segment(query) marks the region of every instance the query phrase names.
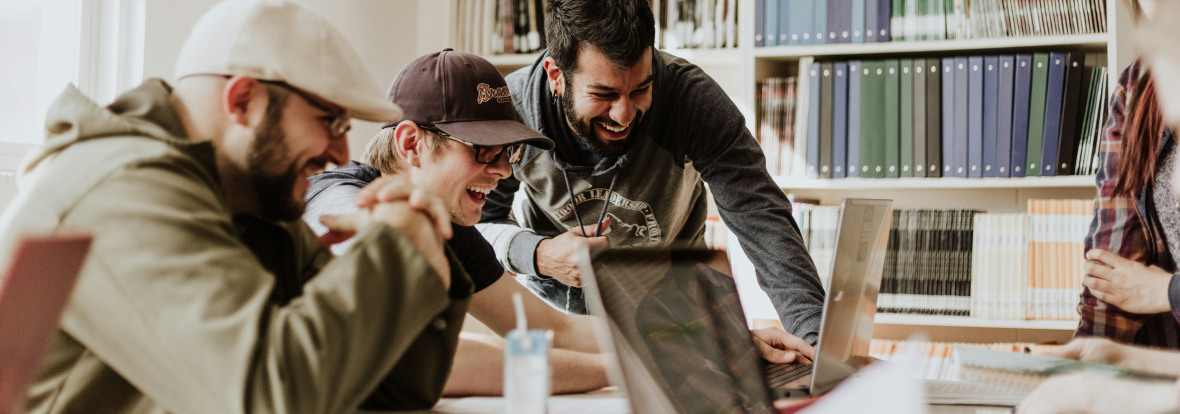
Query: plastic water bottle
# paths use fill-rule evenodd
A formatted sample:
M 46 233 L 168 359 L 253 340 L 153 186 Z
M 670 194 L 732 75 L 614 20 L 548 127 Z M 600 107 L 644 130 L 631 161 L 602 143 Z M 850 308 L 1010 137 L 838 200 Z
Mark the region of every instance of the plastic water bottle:
M 504 378 L 505 414 L 544 414 L 548 412 L 547 400 L 551 392 L 550 373 L 548 358 L 549 345 L 552 338 L 552 331 L 544 330 L 528 330 L 526 324 L 526 319 L 520 294 L 514 293 L 513 298 L 518 326 L 506 335 Z

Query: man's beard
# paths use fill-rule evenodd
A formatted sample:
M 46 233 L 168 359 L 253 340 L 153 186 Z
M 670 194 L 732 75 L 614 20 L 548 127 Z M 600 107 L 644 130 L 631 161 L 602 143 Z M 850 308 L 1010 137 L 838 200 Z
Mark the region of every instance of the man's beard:
M 560 102 L 567 121 L 581 141 L 595 154 L 602 158 L 618 157 L 628 152 L 634 141 L 631 136 L 642 117 L 643 113 L 639 111 L 631 123 L 629 134 L 625 139 L 614 141 L 599 139 L 592 125 L 593 120 L 579 118 L 575 111 L 572 98 L 572 77 L 565 82 L 565 92 L 558 98 Z M 618 124 L 611 120 L 607 119 L 602 121 L 614 126 Z
M 301 179 L 300 174 L 301 168 L 293 164 L 285 171 L 276 174 L 269 171 L 288 158 L 285 136 L 279 124 L 281 113 L 268 113 L 264 122 L 255 129 L 255 137 L 248 163 L 248 172 L 250 173 L 259 210 L 258 214 L 263 218 L 284 221 L 300 219 L 305 207 L 302 200 L 297 200 L 294 191 L 297 180 Z

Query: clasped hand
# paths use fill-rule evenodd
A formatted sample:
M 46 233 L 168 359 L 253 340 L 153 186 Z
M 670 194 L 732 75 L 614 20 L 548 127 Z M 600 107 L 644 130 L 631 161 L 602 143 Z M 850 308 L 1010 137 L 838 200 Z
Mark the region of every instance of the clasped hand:
M 436 197 L 415 186 L 403 177 L 380 177 L 362 189 L 356 198 L 357 212 L 344 215 L 323 215 L 320 220 L 329 230 L 317 239 L 321 245 L 326 246 L 346 240 L 352 237 L 371 220 L 377 220 L 405 235 L 436 271 L 446 287 L 450 287 L 450 268 L 441 243 L 452 236 L 450 216 L 442 202 Z

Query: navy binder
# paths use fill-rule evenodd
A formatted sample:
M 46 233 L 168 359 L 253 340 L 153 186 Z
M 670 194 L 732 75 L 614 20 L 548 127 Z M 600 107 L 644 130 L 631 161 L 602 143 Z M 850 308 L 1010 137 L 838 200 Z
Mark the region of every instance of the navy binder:
M 822 103 L 820 100 L 821 79 L 820 74 L 821 68 L 821 64 L 817 62 L 813 62 L 809 70 L 808 101 L 808 109 L 807 114 L 808 118 L 807 131 L 807 160 L 806 175 L 813 178 L 819 178 L 820 136 L 820 110 Z
M 1022 54 L 1016 56 L 1014 83 L 1013 88 L 1014 92 L 1013 104 L 1011 154 L 1011 177 L 1022 177 L 1026 176 L 1024 167 L 1027 160 L 1028 124 L 1032 76 L 1032 55 Z
M 1040 170 L 1041 176 L 1056 176 L 1058 164 L 1057 158 L 1060 141 L 1060 137 L 1065 78 L 1068 61 L 1068 54 L 1060 53 L 1051 53 L 1049 59 L 1048 79 L 1046 91 L 1045 122 L 1043 127 L 1041 163 Z
M 968 131 L 967 140 L 968 144 L 967 163 L 967 176 L 971 178 L 981 178 L 983 171 L 983 114 L 984 110 L 983 87 L 984 69 L 982 56 L 972 56 L 967 59 L 968 85 Z
M 1012 157 L 1013 108 L 1014 100 L 1013 88 L 1015 71 L 1015 56 L 1011 55 L 999 56 L 997 88 L 997 112 L 995 154 L 995 169 L 997 177 L 1010 177 L 1012 172 L 1010 168 Z
M 832 178 L 845 178 L 847 162 L 848 100 L 848 62 L 835 62 L 833 70 L 833 93 L 832 160 Z
M 891 38 L 890 26 L 891 20 L 892 3 L 891 0 L 878 0 L 877 15 L 877 42 L 889 42 Z
M 942 144 L 941 159 L 941 177 L 954 177 L 955 173 L 952 168 L 954 161 L 955 114 L 955 65 L 954 58 L 943 58 L 941 79 L 942 93 L 942 117 L 941 140 Z
M 864 69 L 859 61 L 851 61 L 846 64 L 848 68 L 847 131 L 847 140 L 846 149 L 847 153 L 846 172 L 846 177 L 860 177 L 860 127 L 861 113 L 860 109 L 861 89 L 861 76 Z
M 999 88 L 998 81 L 999 77 L 998 56 L 986 56 L 983 60 L 983 110 L 982 117 L 983 125 L 982 131 L 983 135 L 982 152 L 982 177 L 997 177 L 998 171 L 996 167 L 997 131 L 998 94 Z
M 955 95 L 954 116 L 954 147 L 952 168 L 953 176 L 964 178 L 968 176 L 968 156 L 969 152 L 968 139 L 970 125 L 968 116 L 970 108 L 969 74 L 968 57 L 955 57 L 954 62 L 955 77 L 954 82 Z

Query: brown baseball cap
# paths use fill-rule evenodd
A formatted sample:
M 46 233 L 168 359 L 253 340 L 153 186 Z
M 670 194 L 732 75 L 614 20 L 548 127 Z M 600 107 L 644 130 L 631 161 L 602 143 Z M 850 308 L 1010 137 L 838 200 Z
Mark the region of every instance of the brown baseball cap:
M 447 48 L 442 51 L 419 57 L 402 69 L 389 89 L 387 98 L 404 111 L 403 120 L 413 121 L 420 125 L 431 125 L 449 134 L 478 145 L 493 146 L 524 143 L 544 149 L 554 148 L 553 141 L 517 120 L 515 109 L 505 80 L 491 63 L 476 55 Z

